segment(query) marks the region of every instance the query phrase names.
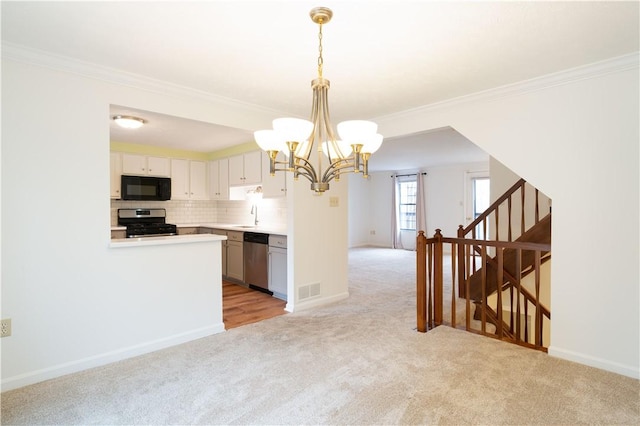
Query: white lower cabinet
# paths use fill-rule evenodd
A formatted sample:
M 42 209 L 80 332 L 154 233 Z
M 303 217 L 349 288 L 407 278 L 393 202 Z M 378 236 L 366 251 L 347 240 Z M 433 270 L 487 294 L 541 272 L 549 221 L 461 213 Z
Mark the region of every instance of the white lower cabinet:
M 287 237 L 279 235 L 269 235 L 268 270 L 268 288 L 273 294 L 273 296 L 286 301 L 287 299 Z
M 226 276 L 241 282 L 244 281 L 243 245 L 243 232 L 235 231 L 228 231 L 227 234 L 228 239 L 227 242 L 227 265 Z
M 221 241 L 221 249 L 222 275 L 226 277 L 227 275 L 227 251 L 228 249 L 227 240 L 223 240 L 225 241 Z M 226 230 L 211 228 L 204 228 L 208 231 L 205 232 L 211 234 L 227 236 L 227 232 Z

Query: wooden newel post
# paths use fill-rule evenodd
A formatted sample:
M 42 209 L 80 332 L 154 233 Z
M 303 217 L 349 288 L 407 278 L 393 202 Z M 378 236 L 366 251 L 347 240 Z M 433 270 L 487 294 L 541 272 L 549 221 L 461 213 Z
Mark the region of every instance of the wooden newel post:
M 434 246 L 434 288 L 433 293 L 434 315 L 434 322 L 436 326 L 441 325 L 443 317 L 443 246 L 441 230 L 437 228 L 434 237 L 435 241 Z
M 457 267 L 458 265 L 458 298 L 466 298 L 465 288 L 464 284 L 465 274 L 465 254 L 464 252 L 465 248 L 464 244 L 459 243 L 457 246 L 458 250 L 457 254 L 458 258 Z M 461 224 L 458 229 L 457 234 L 458 239 L 464 239 L 464 228 Z M 453 282 L 452 285 L 456 285 Z M 454 255 L 452 252 L 452 256 Z
M 417 258 L 416 273 L 416 280 L 417 286 L 416 290 L 417 298 L 417 330 L 420 332 L 427 332 L 426 320 L 427 312 L 426 299 L 427 295 L 426 286 L 426 238 L 423 231 L 419 231 L 416 243 Z

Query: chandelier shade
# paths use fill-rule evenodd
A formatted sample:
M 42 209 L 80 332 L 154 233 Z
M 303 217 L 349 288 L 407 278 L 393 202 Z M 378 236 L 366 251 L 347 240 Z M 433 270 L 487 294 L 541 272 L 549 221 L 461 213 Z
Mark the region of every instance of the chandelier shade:
M 261 149 L 265 151 L 282 151 L 287 149 L 286 145 L 280 134 L 274 130 L 260 130 L 254 132 L 254 136 L 255 140 Z
M 311 20 L 319 26 L 319 39 L 318 77 L 311 82 L 313 94 L 311 120 L 296 118 L 279 118 L 272 121 L 273 130 L 261 130 L 254 132 L 255 139 L 260 148 L 268 153 L 270 160 L 270 172 L 272 176 L 279 171 L 289 171 L 294 173 L 294 180 L 302 176 L 310 181 L 312 190 L 319 194 L 328 190 L 330 181 L 339 179 L 342 173 L 362 173 L 364 177 L 368 177 L 368 165 L 370 156 L 382 145 L 383 136 L 377 133 L 377 124 L 370 121 L 360 120 L 350 120 L 339 123 L 336 130 L 341 139 L 336 138 L 330 119 L 328 100 L 329 80 L 323 78 L 322 27 L 331 20 L 333 13 L 328 7 L 317 7 L 310 11 Z M 277 161 L 278 152 L 283 152 L 288 161 Z M 315 149 L 317 156 L 315 165 L 311 156 Z M 323 161 L 328 164 L 323 168 Z
M 337 130 L 339 135 L 342 139 L 350 144 L 362 143 L 377 133 L 377 124 L 369 121 L 359 120 L 350 120 L 342 122 L 337 125 Z
M 308 140 L 314 127 L 313 123 L 307 120 L 296 118 L 279 118 L 273 120 L 272 124 L 274 132 L 278 133 L 285 143 L 288 142 L 295 141 L 299 142 Z
M 372 154 L 376 152 L 381 146 L 383 141 L 383 136 L 377 133 L 372 135 L 366 140 L 364 142 L 361 151 L 363 153 L 367 153 Z

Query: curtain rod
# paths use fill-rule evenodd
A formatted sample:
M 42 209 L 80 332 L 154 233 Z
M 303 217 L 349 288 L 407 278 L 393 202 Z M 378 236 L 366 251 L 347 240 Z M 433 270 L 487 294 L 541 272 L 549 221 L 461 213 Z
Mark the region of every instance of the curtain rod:
M 419 173 L 414 173 L 412 174 L 395 175 L 391 175 L 392 179 L 394 177 L 400 177 L 417 176 L 418 174 Z M 419 174 L 423 175 L 427 175 L 427 172 L 420 172 Z

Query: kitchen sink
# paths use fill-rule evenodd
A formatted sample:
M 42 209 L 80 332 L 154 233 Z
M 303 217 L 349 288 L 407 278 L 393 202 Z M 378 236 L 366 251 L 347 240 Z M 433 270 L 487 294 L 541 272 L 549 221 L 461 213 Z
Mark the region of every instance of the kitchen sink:
M 254 228 L 258 227 L 255 225 L 240 225 L 235 227 L 239 228 L 248 229 Z

